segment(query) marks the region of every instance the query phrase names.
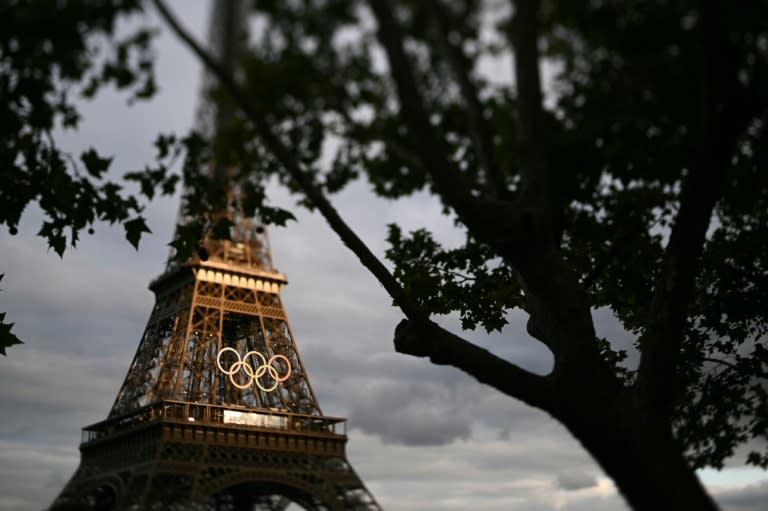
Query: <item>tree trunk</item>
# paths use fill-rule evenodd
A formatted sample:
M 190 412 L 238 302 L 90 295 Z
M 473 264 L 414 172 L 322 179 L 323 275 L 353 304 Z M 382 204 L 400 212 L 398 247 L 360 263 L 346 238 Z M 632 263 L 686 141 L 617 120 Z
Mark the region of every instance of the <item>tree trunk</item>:
M 608 476 L 612 478 L 617 488 L 634 511 L 656 511 L 660 509 L 680 510 L 715 511 L 719 509 L 684 458 L 680 447 L 670 432 L 661 431 L 651 432 L 649 428 L 639 427 L 640 422 L 638 414 L 632 414 L 636 420 L 622 420 L 617 425 L 616 416 L 612 417 L 613 421 L 585 419 L 583 412 L 581 417 L 566 425 L 598 463 Z

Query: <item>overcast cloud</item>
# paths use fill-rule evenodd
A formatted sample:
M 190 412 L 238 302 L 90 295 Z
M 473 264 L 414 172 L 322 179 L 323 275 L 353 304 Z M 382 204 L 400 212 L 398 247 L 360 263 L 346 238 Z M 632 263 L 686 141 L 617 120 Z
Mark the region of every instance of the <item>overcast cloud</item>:
M 457 370 L 395 353 L 392 344 L 393 331 L 401 316 L 381 288 L 317 215 L 299 211 L 297 223 L 270 231 L 275 264 L 291 281 L 282 295 L 299 348 L 324 414 L 349 417 L 348 455 L 352 463 L 385 509 L 410 511 L 427 510 L 626 510 L 611 482 L 571 436 L 545 414 L 488 389 Z M 137 254 L 124 239 L 122 230 L 101 226 L 61 261 L 34 233 L 39 229 L 40 215 L 33 207 L 25 214 L 18 237 L 0 231 L 0 273 L 6 273 L 0 304 L 25 344 L 12 347 L 0 365 L 0 511 L 45 509 L 71 475 L 79 462 L 80 427 L 105 418 L 125 375 L 154 302 L 146 285 L 162 271 L 179 199 L 167 197 L 152 204 L 147 211 L 153 234 L 144 239 Z M 84 109 L 87 122 L 78 133 L 64 136 L 64 144 L 75 152 L 91 145 L 115 155 L 114 174 L 134 169 L 152 160 L 151 141 L 158 132 L 186 130 L 193 122 L 200 72 L 196 62 L 176 41 L 163 34 L 158 52 L 160 95 L 150 104 L 126 108 L 124 98 L 109 93 Z M 339 210 L 377 254 L 383 254 L 387 222 L 398 222 L 406 228 L 428 227 L 449 244 L 461 238 L 433 200 L 424 194 L 400 203 L 377 200 L 361 182 L 333 199 Z M 768 476 L 757 469 L 732 469 L 704 472 L 704 479 L 726 511 L 755 511 L 768 500 Z M 548 351 L 525 333 L 525 316 L 515 312 L 503 334 L 470 333 L 469 337 L 485 347 L 535 372 L 547 373 L 553 361 Z M 199 36 L 206 34 L 207 1 L 171 2 L 186 24 Z M 605 310 L 595 312 L 598 332 L 625 348 L 632 342 Z M 271 197 L 275 203 L 290 207 L 294 203 L 284 190 L 273 188 Z M 456 332 L 456 318 L 444 318 L 442 323 Z

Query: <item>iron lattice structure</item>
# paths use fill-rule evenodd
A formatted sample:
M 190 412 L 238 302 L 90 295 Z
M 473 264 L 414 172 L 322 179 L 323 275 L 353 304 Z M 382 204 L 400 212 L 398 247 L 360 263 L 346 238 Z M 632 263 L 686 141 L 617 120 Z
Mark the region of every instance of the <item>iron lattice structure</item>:
M 280 289 L 287 281 L 280 273 L 265 270 L 258 262 L 267 256 L 255 236 L 250 246 L 238 238 L 231 241 L 207 240 L 210 256 L 206 262 L 195 258 L 166 272 L 149 286 L 156 293 L 156 303 L 136 354 L 107 420 L 84 428 L 80 466 L 53 508 L 65 508 L 71 503 L 87 503 L 91 509 L 130 509 L 283 510 L 292 502 L 311 510 L 380 510 L 345 457 L 345 419 L 323 416 L 311 387 L 280 300 Z M 260 380 L 268 392 L 247 384 L 247 373 L 241 372 L 234 381 L 218 366 L 233 367 L 224 347 L 242 353 L 257 351 L 267 359 L 280 354 L 290 362 L 291 375 L 279 383 L 266 374 Z M 274 364 L 281 378 L 288 372 L 282 359 Z
M 135 510 L 285 510 L 292 502 L 311 510 L 381 510 L 347 460 L 345 419 L 323 416 L 297 348 L 279 293 L 288 280 L 273 268 L 266 229 L 234 210 L 222 212 L 235 222 L 229 241 L 207 237 L 202 243 L 208 258 L 194 257 L 182 263 L 170 262 L 164 274 L 149 284 L 157 300 L 126 377 L 107 419 L 83 429 L 80 466 L 50 509 Z M 240 1 L 215 1 L 211 33 L 212 49 L 220 58 L 231 63 L 238 25 L 245 18 Z M 202 114 L 211 122 L 210 104 Z M 222 115 L 212 117 L 216 126 L 222 122 Z

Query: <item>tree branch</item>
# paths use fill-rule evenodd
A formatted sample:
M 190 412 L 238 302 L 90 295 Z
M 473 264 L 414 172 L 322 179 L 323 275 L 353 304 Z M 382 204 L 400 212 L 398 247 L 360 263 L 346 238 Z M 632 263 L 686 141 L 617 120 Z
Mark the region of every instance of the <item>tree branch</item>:
M 515 12 L 512 29 L 512 39 L 514 47 L 514 62 L 518 101 L 518 135 L 521 182 L 520 197 L 526 212 L 534 216 L 538 234 L 552 243 L 554 239 L 552 223 L 553 207 L 551 188 L 551 175 L 547 156 L 548 142 L 545 136 L 539 66 L 538 33 L 538 22 L 539 0 L 514 0 Z
M 702 359 L 707 362 L 711 362 L 716 363 L 720 365 L 724 365 L 732 369 L 738 369 L 738 366 L 732 362 L 727 361 L 727 360 L 708 357 L 706 357 Z
M 547 405 L 543 396 L 547 395 L 546 379 L 528 372 L 440 328 L 428 319 L 428 315 L 408 296 L 385 267 L 341 218 L 314 182 L 311 176 L 296 160 L 293 155 L 272 130 L 260 112 L 251 103 L 230 74 L 205 51 L 179 23 L 161 0 L 153 0 L 161 15 L 175 33 L 205 65 L 228 91 L 250 121 L 254 124 L 261 139 L 300 187 L 309 200 L 321 213 L 346 246 L 359 258 L 362 263 L 379 281 L 409 319 L 398 327 L 395 338 L 396 348 L 400 352 L 420 356 L 429 356 L 434 363 L 452 365 L 507 394 L 539 407 Z M 430 332 L 429 336 L 415 338 L 407 333 L 414 329 L 419 333 Z M 410 324 L 413 328 L 402 326 Z
M 459 34 L 455 29 L 455 23 L 450 13 L 439 0 L 429 0 L 429 6 L 430 10 L 436 21 L 436 33 L 438 40 L 438 45 L 449 65 L 460 90 L 467 110 L 471 139 L 476 152 L 479 164 L 486 178 L 487 183 L 497 198 L 505 198 L 507 194 L 507 188 L 495 160 L 492 135 L 484 115 L 484 108 L 480 101 L 477 88 L 471 78 L 471 65 L 459 44 L 454 43 L 451 38 L 452 34 Z
M 522 239 L 519 210 L 512 202 L 475 197 L 470 194 L 471 187 L 469 182 L 456 168 L 447 156 L 448 152 L 444 143 L 430 124 L 424 101 L 419 92 L 411 65 L 403 47 L 403 36 L 400 28 L 393 17 L 389 3 L 385 0 L 368 0 L 377 21 L 379 39 L 387 54 L 400 105 L 400 112 L 409 129 L 409 135 L 419 140 L 420 158 L 438 193 L 449 206 L 454 209 L 460 220 L 481 240 L 498 249 L 502 256 L 508 258 L 514 254 Z M 520 237 L 509 243 L 516 236 Z
M 614 374 L 604 362 L 595 343 L 595 333 L 586 293 L 574 272 L 563 260 L 559 252 L 559 235 L 553 227 L 554 206 L 551 188 L 551 171 L 548 157 L 549 143 L 545 129 L 539 68 L 538 31 L 539 0 L 514 0 L 515 14 L 511 31 L 517 91 L 517 125 L 521 182 L 519 206 L 526 233 L 526 248 L 516 262 L 516 268 L 521 276 L 526 298 L 526 309 L 530 315 L 528 326 L 529 333 L 544 342 L 553 352 L 555 359 L 555 372 L 570 382 L 578 381 L 587 387 L 598 388 L 618 384 Z
M 433 322 L 417 323 L 403 319 L 396 328 L 395 337 L 395 347 L 398 352 L 420 357 L 428 357 L 435 365 L 449 365 L 457 368 L 474 377 L 479 381 L 528 404 L 546 411 L 551 411 L 554 405 L 552 383 L 548 378 L 527 371 L 487 351 L 444 329 Z
M 423 100 L 416 85 L 415 77 L 403 46 L 403 36 L 386 0 L 368 0 L 378 23 L 379 39 L 387 54 L 397 90 L 401 114 L 409 127 L 410 135 L 418 139 L 425 168 L 440 195 L 477 239 L 493 247 L 504 260 L 516 269 L 522 277 L 526 293 L 527 309 L 531 315 L 530 330 L 540 333 L 536 337 L 552 350 L 555 358 L 555 374 L 568 374 L 570 379 L 592 379 L 595 387 L 614 383 L 615 377 L 606 367 L 595 344 L 595 334 L 587 298 L 574 273 L 564 262 L 557 251 L 551 226 L 551 206 L 549 198 L 549 175 L 542 132 L 541 93 L 539 87 L 535 18 L 538 2 L 519 1 L 523 10 L 517 14 L 522 28 L 516 31 L 518 81 L 520 89 L 520 125 L 525 134 L 521 142 L 521 163 L 527 186 L 524 203 L 472 196 L 464 178 L 448 160 L 442 141 L 430 124 Z
M 669 425 L 678 391 L 677 369 L 689 305 L 695 293 L 695 283 L 707 231 L 714 208 L 722 193 L 731 156 L 739 138 L 748 125 L 750 118 L 749 96 L 741 89 L 729 50 L 730 44 L 720 25 L 715 1 L 702 0 L 699 11 L 699 65 L 700 71 L 698 139 L 697 152 L 690 173 L 685 180 L 681 195 L 679 211 L 671 232 L 660 274 L 655 285 L 645 332 L 641 340 L 641 359 L 638 371 L 637 389 L 638 397 L 648 415 L 647 420 Z

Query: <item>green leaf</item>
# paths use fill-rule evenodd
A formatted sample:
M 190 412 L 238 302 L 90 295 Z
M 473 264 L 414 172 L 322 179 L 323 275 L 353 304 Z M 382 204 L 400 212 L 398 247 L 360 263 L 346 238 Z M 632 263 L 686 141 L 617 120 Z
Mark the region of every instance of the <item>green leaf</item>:
M 164 195 L 172 195 L 175 191 L 177 185 L 181 178 L 178 174 L 173 174 L 168 176 L 161 186 L 163 196 Z
M 98 155 L 98 153 L 92 148 L 81 154 L 81 159 L 85 166 L 89 174 L 96 178 L 100 178 L 108 169 L 113 159 L 114 158 L 103 158 Z
M 16 335 L 11 332 L 14 323 L 5 324 L 4 321 L 6 314 L 6 313 L 0 313 L 0 354 L 6 357 L 6 348 L 18 344 L 24 344 Z M 3 277 L 0 274 L 0 279 Z
M 151 231 L 146 224 L 144 219 L 142 217 L 138 217 L 128 221 L 123 224 L 126 234 L 126 239 L 138 250 L 139 243 L 142 233 L 151 233 Z
M 171 148 L 176 142 L 176 137 L 171 134 L 159 134 L 156 139 L 154 143 L 158 153 L 156 158 L 161 159 L 166 158 L 170 153 Z
M 49 247 L 53 249 L 60 258 L 62 258 L 66 247 L 66 240 L 65 236 L 61 235 L 54 235 L 49 238 Z
M 259 210 L 259 214 L 263 222 L 270 225 L 285 226 L 287 222 L 291 220 L 296 221 L 296 219 L 292 212 L 279 208 L 275 208 L 266 206 L 262 206 Z

